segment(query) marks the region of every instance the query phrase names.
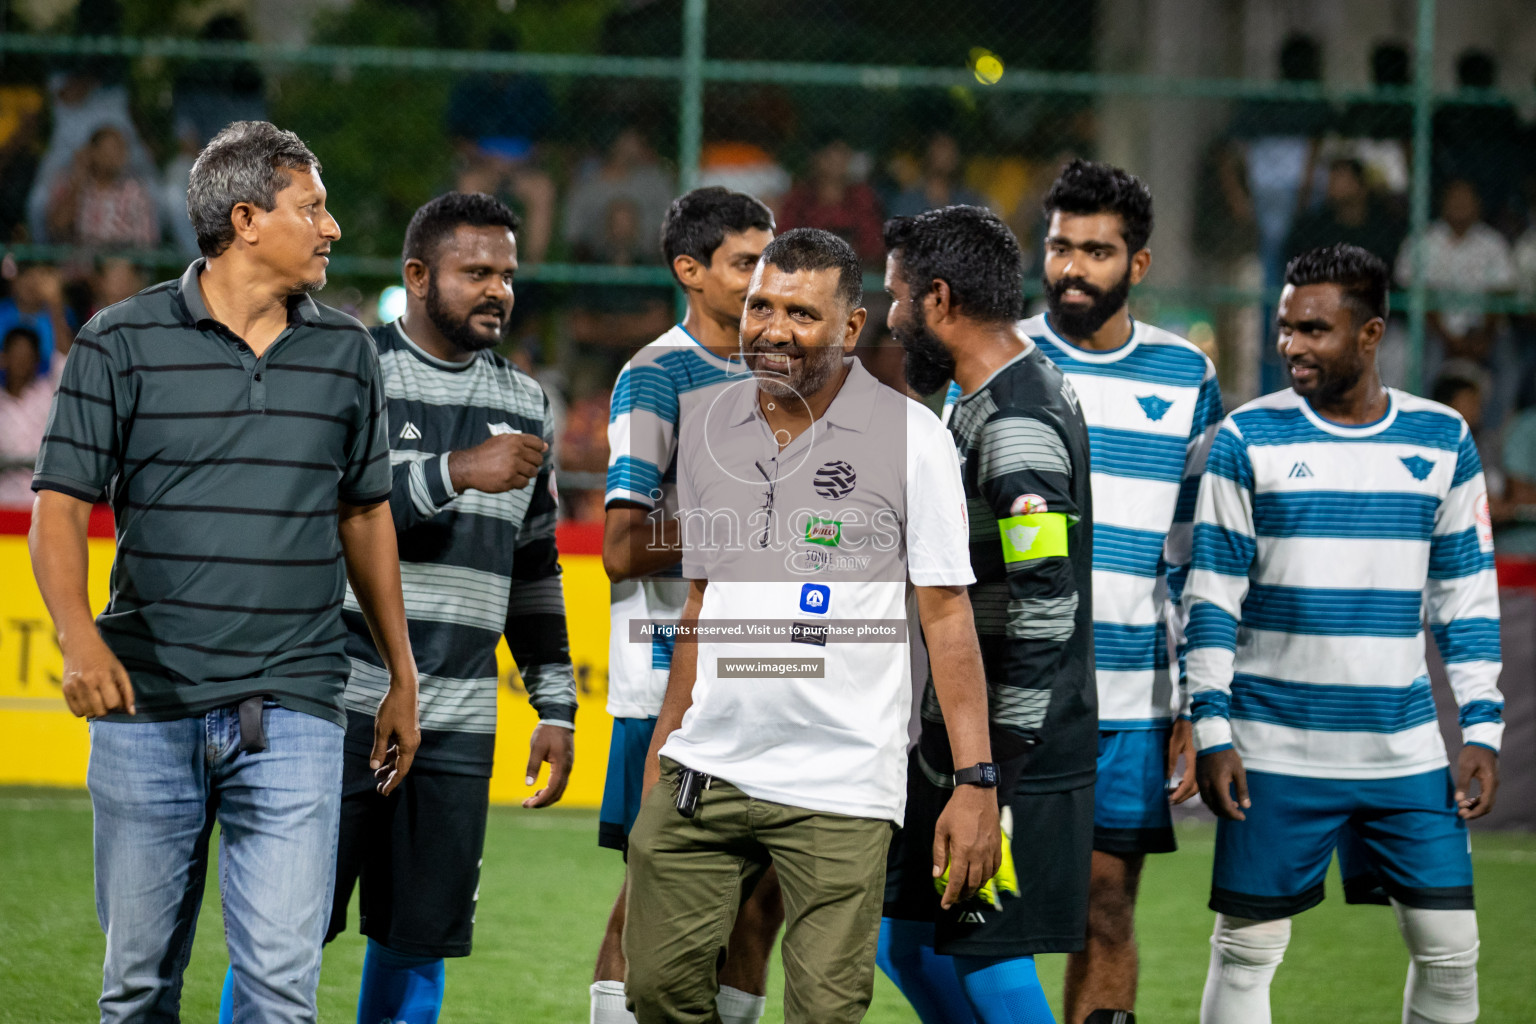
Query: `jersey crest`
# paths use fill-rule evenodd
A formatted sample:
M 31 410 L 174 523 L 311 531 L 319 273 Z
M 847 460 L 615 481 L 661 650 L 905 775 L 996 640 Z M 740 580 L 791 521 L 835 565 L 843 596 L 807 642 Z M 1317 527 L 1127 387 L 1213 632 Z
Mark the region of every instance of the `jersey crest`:
M 1154 422 L 1161 420 L 1174 403 L 1155 394 L 1144 396 L 1137 396 L 1137 401 L 1148 418 Z

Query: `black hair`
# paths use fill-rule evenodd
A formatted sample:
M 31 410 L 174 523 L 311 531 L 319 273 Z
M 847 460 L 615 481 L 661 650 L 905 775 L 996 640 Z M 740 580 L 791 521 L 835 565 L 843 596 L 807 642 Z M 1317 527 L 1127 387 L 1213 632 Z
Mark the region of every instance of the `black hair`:
M 8 350 L 14 338 L 20 338 L 31 343 L 36 353 L 40 356 L 42 349 L 40 334 L 30 326 L 16 324 L 6 331 L 3 340 L 0 344 L 0 352 Z
M 764 263 L 789 273 L 835 269 L 839 271 L 838 296 L 851 311 L 862 304 L 862 271 L 855 251 L 846 240 L 828 231 L 815 228 L 796 228 L 777 236 L 764 250 L 761 258 Z
M 1015 236 L 997 216 L 982 207 L 954 205 L 913 216 L 893 218 L 885 223 L 884 242 L 890 252 L 899 252 L 899 270 L 915 301 L 929 293 L 936 278 L 948 283 L 954 304 L 964 316 L 982 323 L 1012 322 L 1023 316 L 1023 255 Z
M 1374 48 L 1371 56 L 1373 84 L 1380 86 L 1405 86 L 1410 84 L 1410 56 L 1406 47 L 1396 42 L 1383 42 Z
M 430 268 L 434 266 L 442 242 L 453 235 L 459 226 L 486 227 L 502 227 L 515 233 L 520 227 L 518 216 L 502 202 L 484 193 L 450 192 L 437 197 L 420 207 L 413 215 L 406 231 L 402 254 L 402 261 L 418 259 Z
M 1354 157 L 1339 157 L 1332 160 L 1330 164 L 1330 170 L 1346 170 L 1358 180 L 1364 183 L 1366 179 L 1365 167 L 1361 161 Z
M 1481 392 L 1481 386 L 1479 382 L 1467 376 L 1456 373 L 1442 373 L 1434 380 L 1431 391 L 1431 400 L 1444 405 L 1450 405 L 1459 394 L 1466 390 Z
M 1497 75 L 1497 65 L 1493 56 L 1485 50 L 1472 48 L 1465 51 L 1459 56 L 1456 65 L 1458 84 L 1465 88 L 1476 88 L 1489 89 L 1494 87 Z
M 1284 284 L 1297 287 L 1319 284 L 1335 284 L 1341 288 L 1346 302 L 1355 310 L 1358 325 L 1377 317 L 1384 319 L 1388 313 L 1389 272 L 1385 262 L 1372 253 L 1360 247 L 1343 243 L 1308 250 L 1293 258 L 1286 266 Z
M 686 255 L 707 266 L 727 235 L 755 229 L 774 231 L 774 216 L 767 206 L 753 196 L 716 186 L 695 189 L 677 198 L 670 205 L 662 226 L 661 245 L 664 258 L 669 270 L 677 256 Z
M 1320 45 L 1314 37 L 1303 33 L 1295 33 L 1285 39 L 1279 52 L 1279 69 L 1282 80 L 1292 82 L 1316 82 L 1322 79 L 1322 54 Z
M 1074 160 L 1063 169 L 1043 201 L 1044 212 L 1048 221 L 1053 212 L 1083 215 L 1113 213 L 1121 216 L 1123 237 L 1129 253 L 1133 254 L 1146 247 L 1153 228 L 1152 194 L 1143 181 L 1120 168 L 1079 158 Z

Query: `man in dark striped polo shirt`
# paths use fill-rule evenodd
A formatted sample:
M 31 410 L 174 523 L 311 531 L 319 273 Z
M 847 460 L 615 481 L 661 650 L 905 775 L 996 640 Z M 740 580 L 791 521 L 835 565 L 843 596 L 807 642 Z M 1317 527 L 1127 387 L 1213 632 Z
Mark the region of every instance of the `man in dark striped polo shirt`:
M 540 723 L 533 731 L 525 774 L 531 786 L 547 761 L 550 778 L 523 806 L 543 808 L 561 799 L 572 764 L 576 694 L 568 645 L 561 573 L 555 539 L 556 509 L 550 404 L 539 384 L 490 349 L 502 341 L 513 305 L 517 218 L 504 204 L 485 194 L 448 193 L 419 208 L 405 233 L 403 278 L 409 297 L 403 318 L 373 329 L 387 395 L 393 509 L 411 642 L 420 671 L 421 744 L 410 779 L 391 797 L 374 792 L 368 764 L 372 714 L 385 694 L 388 675 L 355 600 L 349 595 L 344 612 L 352 664 L 345 699 L 349 719 L 336 887 L 329 937 L 343 931 L 352 888 L 359 886 L 358 927 L 368 938 L 358 1004 L 358 1021 L 437 1021 L 444 994 L 445 958 L 469 956 L 478 895 L 497 722 L 497 644 L 504 635 Z
M 64 696 L 73 712 L 92 718 L 89 781 L 94 811 L 97 907 L 107 937 L 101 1021 L 175 1020 L 206 873 L 208 839 L 215 819 L 222 825 L 220 871 L 237 1019 L 311 1023 L 332 885 L 341 788 L 347 634 L 341 619 L 345 571 L 390 670 L 389 695 L 378 711 L 371 758 L 386 791 L 403 779 L 417 745 L 416 674 L 406 628 L 393 526 L 383 384 L 374 348 L 360 323 L 307 297 L 325 282 L 326 254 L 340 230 L 326 208 L 318 161 L 296 136 L 264 122 L 236 122 L 210 141 L 192 169 L 187 203 L 203 255 L 184 274 L 103 311 L 80 330 L 37 461 L 31 551 L 36 578 L 57 628 L 64 659 Z M 104 494 L 115 509 L 118 545 L 109 606 L 93 623 L 87 596 L 86 526 L 92 502 Z

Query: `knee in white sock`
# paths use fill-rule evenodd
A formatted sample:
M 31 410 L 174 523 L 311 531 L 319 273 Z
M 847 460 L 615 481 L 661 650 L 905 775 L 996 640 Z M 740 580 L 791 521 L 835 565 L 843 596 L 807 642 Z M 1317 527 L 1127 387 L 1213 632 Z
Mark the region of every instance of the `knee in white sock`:
M 1411 956 L 1404 1003 L 1403 1024 L 1469 1024 L 1477 1019 L 1479 1012 L 1477 973 L 1479 941 L 1475 910 L 1427 910 L 1409 907 L 1393 900 L 1400 930 Z
M 1270 1024 L 1269 986 L 1287 948 L 1291 931 L 1290 919 L 1259 921 L 1218 914 L 1211 942 L 1212 952 L 1208 975 L 1201 1005 L 1200 1024 Z
M 1287 918 L 1267 921 L 1259 921 L 1218 914 L 1211 942 L 1215 960 L 1219 960 L 1223 969 L 1234 968 L 1243 977 L 1262 978 L 1265 985 L 1281 963 L 1291 935 L 1291 920 Z

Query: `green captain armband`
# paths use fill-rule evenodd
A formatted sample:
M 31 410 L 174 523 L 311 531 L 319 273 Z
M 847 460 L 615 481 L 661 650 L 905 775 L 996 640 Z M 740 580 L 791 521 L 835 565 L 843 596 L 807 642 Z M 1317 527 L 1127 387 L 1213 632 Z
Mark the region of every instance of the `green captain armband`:
M 1070 519 L 1065 513 L 1041 512 L 1007 518 L 998 521 L 1005 564 L 1010 564 L 1048 557 L 1065 557 L 1068 553 L 1067 532 Z

